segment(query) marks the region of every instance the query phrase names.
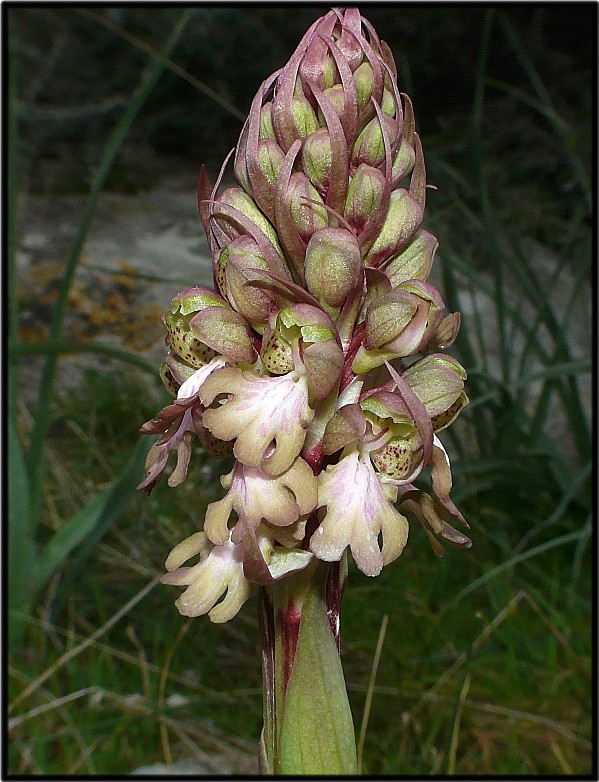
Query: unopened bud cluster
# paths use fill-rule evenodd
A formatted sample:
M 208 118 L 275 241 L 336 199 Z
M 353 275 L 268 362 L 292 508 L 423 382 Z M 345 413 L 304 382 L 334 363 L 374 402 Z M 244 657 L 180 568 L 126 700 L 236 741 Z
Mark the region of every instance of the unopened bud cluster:
M 409 98 L 399 92 L 392 53 L 356 8 L 331 11 L 312 25 L 285 67 L 261 84 L 236 147 L 233 167 L 238 186 L 221 189 L 227 159 L 214 187 L 202 169 L 198 207 L 212 253 L 215 289 L 191 288 L 177 294 L 164 318 L 169 350 L 160 373 L 174 400 L 141 430 L 161 435 L 149 453 L 142 489 L 152 490 L 174 449 L 178 460 L 168 482 L 173 487 L 185 479 L 195 438 L 212 456 L 235 456 L 234 469 L 220 480 L 227 494 L 208 508 L 203 528 L 172 550 L 163 582 L 188 587 L 176 603 L 184 615 L 208 614 L 217 623 L 231 618 L 249 596 L 252 584 L 268 584 L 306 566 L 313 557 L 329 562 L 339 560 L 348 547 L 359 569 L 371 577 L 400 555 L 408 539 L 407 513 L 420 520 L 437 554 L 442 552 L 438 537 L 462 546 L 471 542 L 447 522 L 452 519 L 466 523 L 450 498 L 450 461 L 436 433 L 450 425 L 468 401 L 464 391 L 465 371 L 455 359 L 441 352 L 455 340 L 460 324 L 459 313 L 447 313 L 439 292 L 427 281 L 437 246 L 437 239 L 422 228 L 426 191 L 424 159 Z M 414 487 L 414 480 L 430 466 L 433 496 Z

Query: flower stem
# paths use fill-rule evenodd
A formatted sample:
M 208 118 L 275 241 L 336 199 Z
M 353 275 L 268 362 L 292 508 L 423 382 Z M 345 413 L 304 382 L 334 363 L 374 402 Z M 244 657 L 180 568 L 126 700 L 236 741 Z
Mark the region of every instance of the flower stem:
M 353 724 L 338 649 L 340 604 L 346 577 L 346 568 L 337 563 L 331 564 L 315 561 L 305 569 L 261 590 L 261 619 L 264 689 L 264 725 L 260 756 L 262 773 L 278 775 L 295 774 L 356 774 L 356 756 Z

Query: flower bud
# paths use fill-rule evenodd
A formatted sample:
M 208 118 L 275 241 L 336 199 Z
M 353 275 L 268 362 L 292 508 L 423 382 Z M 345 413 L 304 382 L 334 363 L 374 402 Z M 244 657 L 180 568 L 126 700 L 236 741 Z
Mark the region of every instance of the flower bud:
M 388 277 L 394 289 L 407 280 L 419 279 L 425 281 L 429 275 L 438 245 L 436 237 L 421 228 L 401 253 L 392 257 L 384 264 L 384 272 Z
M 318 192 L 303 173 L 299 172 L 292 174 L 286 194 L 291 212 L 292 219 L 303 241 L 307 243 L 314 232 L 328 225 L 328 218 L 326 210 L 320 206 L 323 202 Z M 310 201 L 317 201 L 316 205 Z
M 325 228 L 313 234 L 306 249 L 305 268 L 306 283 L 309 291 L 322 302 L 332 307 L 340 307 L 349 293 L 360 283 L 362 276 L 362 263 L 358 243 L 354 235 L 342 228 Z
M 227 307 L 226 302 L 213 291 L 206 288 L 194 287 L 180 292 L 173 298 L 170 311 L 164 314 L 163 322 L 168 332 L 168 340 L 171 350 L 180 358 L 194 368 L 198 368 L 206 364 L 217 355 L 217 351 L 195 335 L 190 324 L 192 317 L 197 313 L 206 308 L 214 309 L 218 307 Z
M 403 332 L 413 319 L 418 307 L 415 297 L 406 291 L 392 291 L 387 294 L 378 298 L 369 306 L 365 323 L 365 330 L 364 347 L 368 350 L 390 344 Z
M 256 205 L 252 198 L 241 189 L 233 187 L 226 190 L 222 193 L 214 207 L 215 218 L 223 233 L 232 240 L 247 232 L 231 217 L 218 212 L 219 203 L 233 207 L 246 217 L 266 235 L 275 248 L 280 251 L 277 234 L 272 225 Z
M 274 186 L 275 182 L 280 170 L 285 155 L 275 140 L 269 139 L 260 140 L 258 146 L 258 164 L 261 170 L 270 184 Z
M 438 324 L 444 304 L 437 290 L 432 286 L 418 280 L 411 280 L 401 284 L 397 289 L 388 292 L 376 298 L 369 304 L 366 315 L 364 341 L 357 354 L 352 366 L 355 372 L 363 373 L 391 359 L 409 356 L 424 349 Z
M 252 334 L 248 324 L 242 316 L 227 305 L 208 307 L 200 311 L 190 321 L 190 326 L 193 334 L 202 342 L 229 360 L 237 363 L 252 364 L 256 358 L 256 352 L 253 346 Z
M 275 140 L 276 136 L 272 120 L 272 102 L 267 102 L 261 107 L 260 114 L 260 122 L 259 139 L 268 139 Z
M 330 180 L 332 159 L 331 142 L 329 134 L 326 128 L 322 128 L 309 136 L 304 143 L 302 154 L 302 161 L 304 171 L 311 182 L 320 193 L 325 192 L 329 186 Z
M 459 312 L 449 314 L 443 318 L 435 328 L 429 343 L 429 349 L 437 350 L 438 349 L 445 349 L 453 343 L 458 335 L 461 322 L 461 316 Z
M 419 227 L 423 218 L 423 210 L 419 203 L 404 189 L 399 189 L 392 192 L 386 217 L 379 233 L 367 254 L 366 259 L 369 265 L 378 266 L 388 258 L 396 253 L 406 245 Z
M 387 116 L 391 117 L 395 117 L 397 112 L 396 100 L 392 92 L 387 89 L 384 89 L 383 94 L 383 98 L 381 104 L 381 109 L 383 113 Z
M 308 83 L 313 84 L 321 90 L 332 87 L 338 79 L 337 71 L 334 59 L 328 51 L 327 44 L 321 38 L 316 38 L 310 44 L 302 60 L 299 70 L 300 77 L 303 83 Z
M 437 432 L 451 424 L 469 401 L 464 391 L 464 381 L 467 376 L 466 372 L 460 364 L 449 355 L 439 354 L 432 354 L 414 363 L 403 372 L 403 378 L 423 404 L 432 421 L 434 431 Z
M 413 170 L 415 162 L 415 152 L 413 146 L 403 138 L 402 139 L 392 164 L 392 173 L 393 181 L 397 183 L 406 176 Z
M 232 307 L 246 319 L 260 333 L 264 330 L 264 326 L 268 321 L 269 313 L 276 305 L 277 298 L 275 294 L 263 287 L 249 281 L 244 272 L 249 269 L 258 269 L 269 271 L 269 264 L 260 253 L 259 249 L 255 241 L 250 236 L 240 236 L 223 250 L 216 265 L 216 272 L 217 282 L 222 293 L 229 301 Z
M 303 140 L 318 129 L 319 125 L 316 114 L 309 102 L 304 96 L 295 94 L 291 99 L 290 103 L 283 99 L 273 101 L 272 112 L 272 118 L 277 140 L 280 145 L 286 152 L 297 139 Z
M 364 57 L 364 49 L 362 43 L 364 39 L 361 29 L 361 22 L 358 8 L 352 9 L 347 8 L 345 12 L 341 30 L 341 35 L 336 42 L 337 47 L 338 47 L 352 72 L 355 72 L 362 62 Z
M 372 118 L 360 133 L 353 147 L 351 161 L 353 168 L 357 168 L 362 162 L 375 167 L 382 165 L 385 159 L 385 146 L 379 116 Z M 397 140 L 398 128 L 397 123 L 390 117 L 382 115 L 384 130 L 388 137 L 390 147 L 393 148 Z
M 371 98 L 374 85 L 374 79 L 372 67 L 368 62 L 363 62 L 353 73 L 354 81 L 357 93 L 359 108 L 361 110 L 367 105 Z
M 381 200 L 385 185 L 385 178 L 381 171 L 366 164 L 361 164 L 356 171 L 349 185 L 344 212 L 344 216 L 350 225 L 359 234 L 376 210 Z
M 325 89 L 323 92 L 324 97 L 330 102 L 340 119 L 343 117 L 345 108 L 345 92 L 342 84 L 337 84 L 332 87 Z M 325 125 L 325 120 L 321 110 L 319 107 L 318 114 L 318 121 L 321 126 Z

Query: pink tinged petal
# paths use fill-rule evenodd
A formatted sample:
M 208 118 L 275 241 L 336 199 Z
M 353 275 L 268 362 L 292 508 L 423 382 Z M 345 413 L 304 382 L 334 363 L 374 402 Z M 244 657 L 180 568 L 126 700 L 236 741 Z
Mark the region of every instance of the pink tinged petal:
M 348 149 L 342 125 L 338 116 L 331 103 L 315 85 L 309 85 L 324 116 L 330 140 L 331 156 L 331 163 L 328 192 L 326 198 L 326 203 L 331 209 L 342 213 L 347 192 L 349 173 Z
M 205 165 L 201 165 L 198 183 L 198 191 L 197 195 L 198 199 L 198 212 L 207 237 L 209 238 L 209 207 L 206 201 L 210 199 L 213 186 L 208 175 Z
M 433 491 L 438 498 L 447 497 L 451 491 L 452 485 L 452 478 L 449 457 L 444 447 L 438 438 L 434 435 L 433 442 L 433 450 L 431 464 L 431 475 Z
M 355 71 L 360 64 L 363 58 L 362 41 L 365 40 L 361 30 L 362 18 L 358 8 L 350 8 L 345 9 L 342 20 L 342 30 L 338 45 L 344 57 L 347 61 L 352 71 Z
M 181 483 L 186 476 L 188 466 L 191 453 L 190 442 L 194 428 L 192 413 L 192 406 L 196 400 L 192 396 L 192 400 L 184 400 L 185 404 L 189 401 L 189 406 L 180 413 L 180 417 L 172 419 L 172 423 L 160 438 L 151 448 L 146 459 L 145 466 L 146 478 L 137 486 L 137 490 L 144 490 L 149 494 L 158 482 L 166 466 L 171 451 L 176 450 L 177 454 L 177 467 L 169 479 L 168 484 L 173 487 Z M 161 423 L 163 414 L 167 411 L 166 416 L 178 407 L 176 402 L 163 410 L 159 419 L 145 423 L 141 430 L 145 433 L 156 433 L 157 428 L 165 425 Z
M 230 517 L 236 497 L 229 491 L 224 498 L 216 502 L 209 504 L 206 511 L 204 522 L 204 529 L 210 541 L 215 545 L 222 545 L 228 540 L 231 533 L 228 525 Z
M 410 184 L 410 195 L 419 205 L 424 214 L 426 199 L 426 175 L 424 159 L 422 147 L 419 136 L 415 132 L 414 137 L 415 163 Z
M 343 110 L 340 117 L 346 141 L 347 149 L 351 148 L 358 134 L 358 102 L 357 93 L 351 70 L 347 61 L 338 47 L 332 40 L 328 40 L 327 42 L 336 65 L 340 76 L 343 93 Z
M 380 46 L 381 56 L 383 61 L 386 65 L 389 70 L 390 75 L 392 84 L 395 84 L 397 81 L 397 70 L 393 55 L 391 49 L 385 41 L 380 41 Z
M 213 359 L 207 364 L 196 371 L 180 386 L 176 399 L 186 399 L 191 397 L 198 393 L 202 385 L 209 376 L 214 372 L 224 367 L 226 362 L 223 357 L 219 356 Z
M 207 193 L 207 183 L 209 182 L 206 176 L 200 184 L 202 190 L 199 194 L 200 201 L 199 204 L 200 214 L 207 215 L 208 228 L 206 232 L 214 260 L 218 257 L 220 250 L 226 243 L 227 237 L 213 220 L 213 203 L 219 188 L 229 160 L 235 149 L 232 149 L 225 159 L 222 165 L 218 176 L 211 192 L 209 200 L 205 200 Z
M 265 222 L 260 226 L 238 209 L 221 201 L 214 201 L 214 212 L 211 216 L 214 223 L 218 217 L 229 217 L 231 227 L 238 226 L 229 236 L 225 235 L 224 244 L 228 245 L 232 240 L 243 234 L 251 236 L 258 246 L 261 254 L 271 265 L 272 269 L 283 275 L 288 274 L 287 270 L 279 250 L 273 242 L 277 239 L 271 225 L 269 230 Z M 270 232 L 271 236 L 268 236 L 262 228 Z
M 221 440 L 235 440 L 234 455 L 244 464 L 251 467 L 259 467 L 270 475 L 279 475 L 287 470 L 301 451 L 306 435 L 306 428 L 314 416 L 314 411 L 309 407 L 306 377 L 295 378 L 294 374 L 277 377 L 263 377 L 238 369 L 226 368 L 213 378 L 216 382 L 207 381 L 203 386 L 200 393 L 203 404 L 208 407 L 219 395 L 228 395 L 228 399 L 215 408 L 207 409 L 203 417 L 203 424 Z
M 367 575 L 372 576 L 379 575 L 384 563 L 398 557 L 407 539 L 407 524 L 405 519 L 390 503 L 369 461 L 360 460 L 358 452 L 346 456 L 337 464 L 329 467 L 319 478 L 319 506 L 327 506 L 327 511 L 320 525 L 313 534 L 310 543 L 310 548 L 317 557 L 325 561 L 338 561 L 348 545 L 359 569 Z M 387 545 L 383 544 L 383 553 L 379 548 L 378 537 L 381 531 L 388 536 Z
M 330 71 L 332 64 L 327 57 L 327 38 L 332 34 L 337 21 L 333 14 L 328 13 L 321 21 L 315 29 L 310 44 L 302 59 L 299 70 L 302 83 L 312 82 L 318 85 L 320 89 L 331 86 L 335 78 L 335 74 Z M 330 68 L 327 74 L 327 64 Z
M 319 19 L 309 29 L 300 42 L 295 51 L 277 79 L 276 92 L 272 106 L 272 118 L 278 142 L 286 153 L 298 138 L 298 130 L 296 126 L 292 107 L 299 67 L 303 56 L 312 40 L 314 30 L 321 23 Z
M 259 155 L 260 137 L 261 113 L 262 101 L 268 90 L 272 85 L 279 72 L 277 72 L 263 83 L 253 101 L 248 118 L 247 158 L 246 163 L 248 175 L 256 201 L 272 223 L 275 219 L 274 204 L 274 190 L 273 185 L 265 174 L 260 165 Z
M 204 532 L 197 532 L 178 544 L 170 553 L 165 563 L 165 567 L 167 571 L 171 572 L 179 568 L 189 559 L 209 549 L 210 545 Z
M 250 117 L 248 116 L 243 127 L 236 147 L 234 161 L 234 171 L 236 179 L 248 195 L 253 196 L 252 186 L 249 179 L 247 167 L 247 148 L 249 127 Z

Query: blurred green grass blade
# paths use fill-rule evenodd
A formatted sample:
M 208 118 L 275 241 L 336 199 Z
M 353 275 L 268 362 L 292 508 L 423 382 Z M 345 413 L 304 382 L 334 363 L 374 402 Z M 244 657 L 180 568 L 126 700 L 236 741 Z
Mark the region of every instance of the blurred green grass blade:
M 195 77 L 173 62 L 166 60 L 166 66 L 201 92 L 207 96 L 242 123 L 246 121 L 246 115 L 208 85 Z M 114 33 L 128 41 L 129 43 L 145 52 L 155 59 L 160 55 L 148 43 L 133 35 L 115 23 L 108 17 L 86 9 L 77 9 L 79 13 L 106 27 Z
M 551 354 L 543 345 L 537 333 L 532 332 L 531 342 L 534 352 L 546 367 L 550 367 L 557 362 L 571 363 L 572 361 L 561 325 L 542 297 L 538 295 L 539 289 L 530 270 L 523 268 L 527 266 L 526 255 L 520 251 L 518 259 L 510 262 L 510 271 L 514 272 L 518 281 L 526 290 L 526 298 L 543 316 L 543 321 L 547 326 L 557 346 L 555 353 Z M 560 381 L 557 390 L 577 439 L 577 447 L 581 455 L 586 459 L 590 446 L 590 435 L 577 384 L 573 376 L 559 374 L 555 379 Z M 471 281 L 473 286 L 477 287 L 488 296 L 493 297 L 492 286 L 484 277 L 473 270 L 455 254 L 450 254 L 451 263 Z M 517 309 L 506 303 L 505 308 L 507 315 L 519 324 L 521 333 L 525 336 L 531 335 L 531 329 Z M 459 350 L 462 345 L 459 335 L 455 345 Z M 476 359 L 474 364 L 466 364 L 471 367 L 476 364 Z
M 555 132 L 562 141 L 569 158 L 571 165 L 577 176 L 580 188 L 585 199 L 588 210 L 592 212 L 593 204 L 592 191 L 590 180 L 584 165 L 573 148 L 573 135 L 565 129 L 563 122 L 553 122 L 552 117 L 556 114 L 550 96 L 517 34 L 503 11 L 497 16 L 507 38 L 530 81 L 540 101 L 545 107 L 545 115 L 550 121 Z
M 471 583 L 457 594 L 444 608 L 448 610 L 452 608 L 466 596 L 497 576 L 501 573 L 512 568 L 519 563 L 536 556 L 554 548 L 574 542 L 578 542 L 580 538 L 588 534 L 586 526 L 580 530 L 566 534 L 548 541 L 520 554 L 511 557 L 499 565 L 489 570 Z
M 483 121 L 486 75 L 490 53 L 491 34 L 496 9 L 489 8 L 485 13 L 475 85 L 475 92 L 471 123 L 472 129 L 472 156 L 478 176 L 478 183 L 483 222 L 488 242 L 494 275 L 493 298 L 496 310 L 497 330 L 501 371 L 504 382 L 509 381 L 511 368 L 510 349 L 506 331 L 506 316 L 503 257 L 497 241 L 498 227 L 496 216 L 491 203 L 485 170 L 483 135 Z
M 446 298 L 449 309 L 455 311 L 460 311 L 460 296 L 453 264 L 455 257 L 448 249 L 448 259 L 442 262 L 442 275 Z M 466 367 L 472 368 L 478 365 L 477 354 L 469 337 L 468 329 L 460 328 L 455 345 Z M 484 453 L 487 445 L 491 443 L 491 435 L 483 409 L 478 409 L 474 414 L 474 429 L 480 454 Z M 480 382 L 475 379 L 473 383 L 473 393 L 477 396 L 483 391 Z M 475 313 L 475 325 L 477 329 L 476 318 Z M 468 396 L 473 396 L 471 391 Z
M 170 34 L 158 60 L 144 70 L 138 86 L 132 96 L 125 111 L 109 139 L 91 186 L 87 205 L 70 253 L 52 316 L 49 337 L 50 341 L 60 340 L 70 290 L 85 241 L 96 210 L 98 198 L 125 139 L 132 123 L 153 90 L 165 68 L 167 61 L 195 10 L 187 9 L 182 13 Z M 44 470 L 44 446 L 50 422 L 50 407 L 58 357 L 58 353 L 51 353 L 46 357 L 40 388 L 40 392 L 26 459 L 30 480 L 32 496 L 32 513 L 38 514 L 41 506 L 41 487 Z
M 540 100 L 533 98 L 521 90 L 508 83 L 501 80 L 491 78 L 487 78 L 486 81 L 487 86 L 491 86 L 507 94 L 518 101 L 532 108 L 545 118 L 549 120 L 552 125 L 563 134 L 571 135 L 573 131 L 566 121 L 562 119 L 558 113 L 549 105 Z
M 9 57 L 8 72 L 8 129 L 7 162 L 8 175 L 7 188 L 7 222 L 6 226 L 7 254 L 7 285 L 8 295 L 6 299 L 8 314 L 8 332 L 11 338 L 17 339 L 19 323 L 19 301 L 17 293 L 16 254 L 17 235 L 18 175 L 18 148 L 19 144 L 18 129 L 18 116 L 16 108 L 17 94 L 17 80 L 16 57 L 12 53 Z M 16 409 L 18 385 L 18 362 L 10 356 L 8 379 L 9 392 L 8 396 L 9 416 L 16 420 Z
M 593 363 L 590 358 L 588 359 L 570 360 L 550 366 L 519 378 L 516 382 L 510 384 L 510 389 L 516 389 L 527 385 L 539 379 L 549 379 L 559 377 L 573 377 L 580 374 L 586 374 L 591 372 L 593 367 Z
M 35 355 L 65 354 L 72 353 L 94 353 L 107 356 L 136 367 L 151 375 L 161 385 L 160 379 L 155 366 L 137 354 L 111 345 L 96 341 L 72 341 L 57 340 L 53 341 L 18 343 L 10 343 L 9 348 L 9 355 L 16 357 Z
M 21 447 L 13 418 L 8 419 L 8 580 L 9 644 L 11 651 L 17 649 L 22 640 L 34 595 L 32 575 L 36 570 L 34 538 L 35 531 L 32 527 L 32 519 L 30 511 L 29 484 Z
M 543 521 L 537 524 L 528 531 L 513 548 L 514 553 L 518 553 L 528 544 L 530 540 L 549 527 L 555 524 L 565 513 L 569 505 L 578 494 L 583 485 L 592 472 L 592 463 L 589 461 L 576 475 L 574 479 L 568 488 L 562 495 L 553 512 Z
M 141 438 L 133 450 L 131 457 L 120 478 L 101 492 L 86 506 L 80 510 L 56 532 L 41 554 L 36 571 L 36 587 L 40 589 L 52 574 L 77 547 L 81 547 L 77 553 L 76 561 L 82 561 L 117 519 L 134 492 L 143 472 L 145 458 L 151 444 L 148 438 Z
M 524 372 L 529 363 L 529 355 L 532 345 L 533 338 L 537 333 L 542 324 L 542 319 L 539 312 L 537 312 L 535 320 L 532 325 L 529 335 L 526 339 L 525 344 L 521 352 L 519 366 L 519 376 Z M 561 262 L 557 264 L 550 280 L 544 290 L 545 294 L 548 299 L 553 295 L 558 284 L 561 275 L 568 265 L 570 261 L 570 257 L 564 257 Z
M 545 361 L 547 365 L 556 361 L 571 362 L 570 349 L 558 318 L 543 294 L 539 295 L 538 281 L 529 263 L 525 252 L 518 237 L 512 232 L 505 231 L 505 235 L 513 249 L 513 253 L 506 253 L 505 257 L 509 262 L 509 269 L 519 283 L 529 302 L 539 313 L 555 344 L 555 352 L 549 361 Z M 578 450 L 580 455 L 585 459 L 591 448 L 591 437 L 586 415 L 582 407 L 581 398 L 575 376 L 568 375 L 561 387 L 560 394 L 565 411 L 568 416 Z

